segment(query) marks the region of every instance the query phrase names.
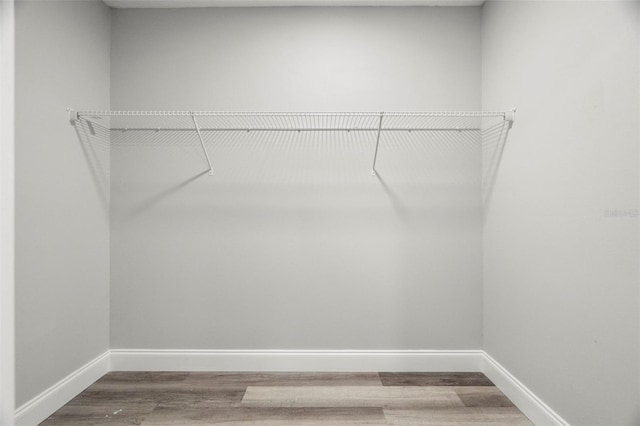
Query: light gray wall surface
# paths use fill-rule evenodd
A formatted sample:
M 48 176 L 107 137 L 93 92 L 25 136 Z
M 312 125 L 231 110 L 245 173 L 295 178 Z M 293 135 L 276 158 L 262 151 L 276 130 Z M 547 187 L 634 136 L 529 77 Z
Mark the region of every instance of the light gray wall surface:
M 14 237 L 15 231 L 14 174 L 15 122 L 14 118 L 15 102 L 14 78 L 15 74 L 15 9 L 13 1 L 1 1 L 0 6 L 0 424 L 8 424 L 13 421 L 15 408 L 15 345 L 14 264 L 15 248 Z
M 506 104 L 518 107 L 518 117 L 504 149 L 495 179 L 488 179 L 484 222 L 484 349 L 566 420 L 575 425 L 638 425 L 639 379 L 638 207 L 639 75 L 638 2 L 561 2 L 489 1 L 483 7 L 483 108 L 490 109 Z M 485 149 L 495 150 L 495 143 Z
M 66 119 L 65 106 L 105 109 L 109 107 L 110 11 L 102 2 L 59 2 L 18 1 L 16 5 L 16 313 L 16 404 L 21 405 L 108 349 L 109 287 L 108 138 L 98 130 L 80 129 L 76 132 Z
M 481 170 L 479 134 L 385 135 L 380 146 L 379 179 L 370 175 L 375 134 L 205 134 L 216 172 L 210 178 L 194 132 L 115 132 L 112 145 L 111 348 L 273 349 L 464 349 L 481 347 Z M 113 109 L 354 111 L 359 110 L 477 110 L 480 106 L 480 8 L 262 8 L 252 9 L 163 10 L 113 10 L 111 96 Z
M 111 348 L 446 349 L 482 348 L 486 351 L 572 424 L 637 424 L 639 392 L 638 196 L 639 82 L 638 2 L 489 2 L 482 8 L 113 10 L 97 2 L 17 2 L 16 306 L 17 404 L 22 404 L 109 347 L 109 276 L 111 272 Z M 506 146 L 489 139 L 480 153 L 479 135 L 423 134 L 384 136 L 381 146 L 378 179 L 369 175 L 374 140 L 371 135 L 206 134 L 216 172 L 207 177 L 203 157 L 193 132 L 114 132 L 109 161 L 108 135 L 98 123 L 73 128 L 66 123 L 63 106 L 108 109 L 117 109 L 310 110 L 492 110 L 518 106 L 518 119 Z M 484 155 L 485 188 L 481 191 L 480 154 Z

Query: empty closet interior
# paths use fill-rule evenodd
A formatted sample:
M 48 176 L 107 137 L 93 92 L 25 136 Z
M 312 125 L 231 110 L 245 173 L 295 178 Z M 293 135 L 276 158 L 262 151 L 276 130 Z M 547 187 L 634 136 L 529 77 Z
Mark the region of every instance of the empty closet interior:
M 483 371 L 531 418 L 579 425 L 634 424 L 640 419 L 639 167 L 640 107 L 640 3 L 636 1 L 587 2 L 471 1 L 390 7 L 324 7 L 240 7 L 182 7 L 175 1 L 16 1 L 16 406 L 24 415 L 44 394 L 85 367 L 111 370 L 394 371 Z

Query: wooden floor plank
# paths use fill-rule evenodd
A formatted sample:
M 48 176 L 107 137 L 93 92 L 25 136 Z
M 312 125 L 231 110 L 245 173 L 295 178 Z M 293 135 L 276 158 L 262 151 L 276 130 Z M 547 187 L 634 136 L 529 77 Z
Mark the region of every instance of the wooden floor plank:
M 442 373 L 438 372 L 418 373 L 401 373 L 381 372 L 379 374 L 381 381 L 384 386 L 495 386 L 483 373 L 475 372 L 458 372 Z
M 321 386 L 299 387 L 248 387 L 242 401 L 242 406 L 265 407 L 351 407 L 414 408 L 435 408 L 460 407 L 464 406 L 454 390 L 449 387 L 415 387 L 347 386 L 337 387 Z
M 244 389 L 248 386 L 377 386 L 381 385 L 380 376 L 375 372 L 370 373 L 318 372 L 297 372 L 249 373 L 205 373 L 193 372 L 185 380 L 183 385 L 194 388 L 240 388 Z
M 189 372 L 140 372 L 118 371 L 114 371 L 106 374 L 99 379 L 95 384 L 116 384 L 120 385 L 124 384 L 128 385 L 145 384 L 168 384 L 179 383 L 187 379 L 191 373 Z
M 496 387 L 477 387 L 470 386 L 466 387 L 453 387 L 458 396 L 466 407 L 514 407 L 514 404 Z
M 213 406 L 217 407 L 238 406 L 244 394 L 244 389 L 205 389 L 173 388 L 132 388 L 124 387 L 120 389 L 112 389 L 106 390 L 94 387 L 90 387 L 72 400 L 66 405 L 73 406 L 86 406 L 107 404 L 112 405 L 125 405 L 131 403 L 145 403 L 168 404 L 188 406 Z
M 189 377 L 190 373 L 186 372 L 109 372 L 90 386 L 93 391 L 106 391 L 126 389 L 129 390 L 147 390 L 170 389 L 178 389 L 184 386 L 185 380 Z
M 441 409 L 429 409 L 409 410 L 385 409 L 384 413 L 389 426 L 462 426 L 466 425 L 470 426 L 474 425 L 478 426 L 482 425 L 501 426 L 534 426 L 520 411 L 513 407 L 495 408 L 473 408 L 463 407 L 465 408 Z
M 223 424 L 227 426 L 318 426 L 322 425 L 341 426 L 387 426 L 382 408 L 274 408 L 246 407 L 235 409 L 201 410 L 180 410 L 164 407 L 159 407 L 141 423 L 146 426 L 201 425 L 210 425 Z
M 157 405 L 154 403 L 141 403 L 133 401 L 123 404 L 112 404 L 108 403 L 100 404 L 90 404 L 79 406 L 73 406 L 65 405 L 51 416 L 41 423 L 41 426 L 67 426 L 122 425 L 137 425 L 142 424 L 143 420 L 154 411 Z

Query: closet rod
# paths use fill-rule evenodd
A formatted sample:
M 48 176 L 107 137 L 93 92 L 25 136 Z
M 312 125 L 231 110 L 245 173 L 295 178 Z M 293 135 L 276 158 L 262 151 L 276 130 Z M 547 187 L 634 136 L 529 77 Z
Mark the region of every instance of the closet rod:
M 332 132 L 336 131 L 351 132 L 378 132 L 380 129 L 368 128 L 200 128 L 200 132 L 266 132 L 270 131 L 285 132 Z M 480 128 L 463 128 L 453 127 L 451 128 L 381 128 L 380 131 L 387 132 L 415 132 L 442 131 L 480 131 Z M 196 129 L 188 128 L 177 128 L 151 127 L 145 128 L 137 127 L 133 128 L 123 127 L 118 128 L 109 128 L 113 131 L 196 131 Z
M 82 117 L 91 116 L 95 117 L 102 116 L 137 116 L 142 117 L 181 116 L 190 117 L 194 116 L 229 117 L 379 117 L 382 113 L 369 111 L 359 112 L 271 112 L 249 111 L 245 112 L 235 111 L 107 111 L 91 110 L 83 111 L 79 111 L 68 109 L 70 116 L 70 120 L 76 120 Z M 388 117 L 502 117 L 506 119 L 509 111 L 406 111 L 386 112 L 385 110 L 384 115 Z

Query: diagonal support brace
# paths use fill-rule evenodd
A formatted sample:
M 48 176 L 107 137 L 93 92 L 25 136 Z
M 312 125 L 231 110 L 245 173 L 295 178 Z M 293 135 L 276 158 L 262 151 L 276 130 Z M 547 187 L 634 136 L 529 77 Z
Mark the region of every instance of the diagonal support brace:
M 206 148 L 203 139 L 200 128 L 197 122 L 195 115 L 192 115 L 192 119 L 198 136 L 199 140 L 207 161 L 209 168 L 209 175 L 213 175 L 213 171 L 211 162 Z
M 371 173 L 372 177 L 377 175 L 375 167 L 376 167 L 376 163 L 377 159 L 379 144 L 381 134 L 383 117 L 385 112 L 381 112 L 380 114 L 378 130 L 377 129 L 377 134 L 375 150 L 374 155 L 372 168 Z

